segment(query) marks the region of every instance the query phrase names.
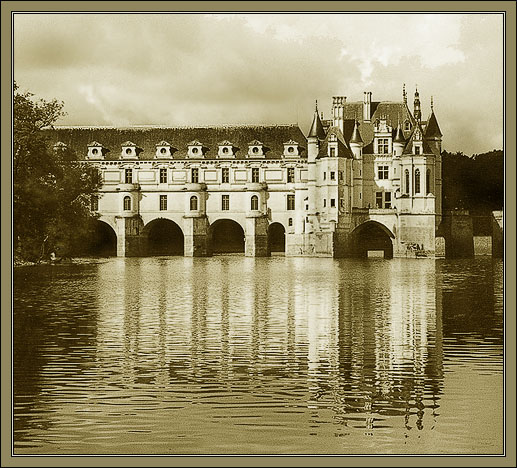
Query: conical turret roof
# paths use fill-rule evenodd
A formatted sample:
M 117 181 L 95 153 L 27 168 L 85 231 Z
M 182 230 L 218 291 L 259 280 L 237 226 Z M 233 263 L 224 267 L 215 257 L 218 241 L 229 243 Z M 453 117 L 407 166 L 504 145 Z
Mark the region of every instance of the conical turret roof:
M 325 132 L 323 126 L 323 125 L 319 116 L 317 108 L 317 104 L 315 110 L 312 124 L 309 132 L 308 137 L 316 137 L 320 140 L 321 140 L 325 139 Z
M 356 143 L 363 144 L 363 140 L 362 140 L 358 127 L 358 123 L 356 119 L 353 132 L 350 139 L 350 143 Z
M 426 126 L 425 137 L 428 138 L 438 137 L 439 138 L 443 136 L 439 127 L 437 120 L 435 116 L 434 111 L 432 111 L 431 115 L 429 118 Z
M 397 127 L 396 134 L 394 140 L 395 143 L 405 143 L 405 141 L 402 129 L 400 123 L 399 123 Z

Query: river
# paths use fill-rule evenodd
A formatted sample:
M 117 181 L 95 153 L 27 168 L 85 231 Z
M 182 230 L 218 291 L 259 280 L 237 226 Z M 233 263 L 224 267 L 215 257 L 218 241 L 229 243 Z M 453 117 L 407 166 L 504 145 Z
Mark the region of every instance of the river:
M 208 258 L 162 257 L 148 258 L 109 258 L 65 265 L 21 267 L 14 270 L 13 351 L 14 454 L 500 454 L 503 450 L 503 365 L 504 359 L 503 262 L 489 257 L 463 260 L 405 259 L 340 260 L 311 258 L 219 256 Z

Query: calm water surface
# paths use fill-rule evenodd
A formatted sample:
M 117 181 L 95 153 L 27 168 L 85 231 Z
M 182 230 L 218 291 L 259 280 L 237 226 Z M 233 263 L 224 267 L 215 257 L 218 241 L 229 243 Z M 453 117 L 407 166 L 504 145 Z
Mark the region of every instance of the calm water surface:
M 268 259 L 229 256 L 204 259 L 170 258 L 111 258 L 94 263 L 16 268 L 14 279 L 14 448 L 16 454 L 289 454 L 502 453 L 503 445 L 503 262 L 489 258 L 462 260 L 343 260 L 272 257 Z

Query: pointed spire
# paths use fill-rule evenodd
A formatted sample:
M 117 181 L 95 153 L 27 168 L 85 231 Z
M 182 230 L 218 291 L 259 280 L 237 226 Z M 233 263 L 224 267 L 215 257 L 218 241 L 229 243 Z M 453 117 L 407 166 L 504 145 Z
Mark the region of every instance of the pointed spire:
M 432 111 L 431 115 L 428 120 L 426 127 L 425 136 L 427 138 L 441 138 L 443 135 L 439 127 L 434 111 Z
M 308 136 L 309 137 L 316 137 L 322 141 L 325 137 L 325 132 L 323 128 L 323 125 L 319 116 L 318 111 L 317 105 L 317 101 L 316 99 L 315 110 L 313 120 Z
M 407 103 L 407 95 L 405 87 L 405 82 L 403 85 L 403 101 L 406 105 Z
M 419 94 L 418 92 L 417 85 L 415 85 L 414 105 L 414 116 L 417 121 L 420 122 L 421 118 L 421 110 Z
M 431 96 L 431 112 L 435 112 L 434 111 L 433 96 Z
M 360 133 L 358 129 L 358 123 L 356 119 L 355 122 L 354 129 L 350 139 L 350 143 L 357 143 L 362 144 L 363 142 Z
M 394 139 L 394 143 L 404 143 L 405 141 L 401 126 L 399 121 L 396 132 L 396 134 Z

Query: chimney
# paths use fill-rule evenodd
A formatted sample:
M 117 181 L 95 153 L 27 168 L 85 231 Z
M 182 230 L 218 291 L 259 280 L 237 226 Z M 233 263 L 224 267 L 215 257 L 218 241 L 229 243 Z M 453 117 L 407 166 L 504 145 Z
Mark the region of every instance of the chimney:
M 344 130 L 344 106 L 346 102 L 346 97 L 342 96 L 333 97 L 333 106 L 332 110 L 333 122 L 333 126 L 340 128 L 341 132 L 345 131 Z
M 369 122 L 371 118 L 371 99 L 372 93 L 370 92 L 364 92 L 363 113 L 363 119 L 365 122 Z

